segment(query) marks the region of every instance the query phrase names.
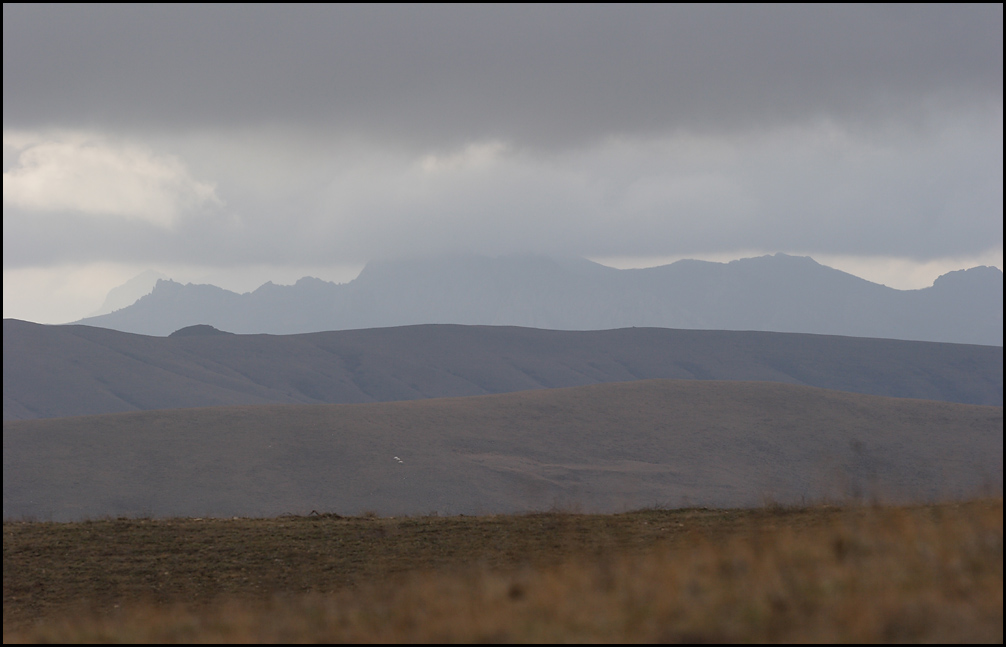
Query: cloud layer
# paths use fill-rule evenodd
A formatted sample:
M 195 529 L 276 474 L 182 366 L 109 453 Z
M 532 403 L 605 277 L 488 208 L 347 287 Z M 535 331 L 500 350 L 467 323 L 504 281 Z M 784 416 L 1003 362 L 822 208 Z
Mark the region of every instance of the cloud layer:
M 825 7 L 428 7 L 65 7 L 4 9 L 4 127 L 82 126 L 108 128 L 224 128 L 237 124 L 297 123 L 372 138 L 434 146 L 497 139 L 532 147 L 581 144 L 608 135 L 634 135 L 679 128 L 714 130 L 771 126 L 825 116 L 858 122 L 983 101 L 1002 102 L 1002 6 L 977 7 L 859 6 Z
M 496 254 L 533 252 L 611 258 L 723 257 L 744 252 L 782 252 L 865 259 L 910 273 L 952 259 L 1001 258 L 1003 205 L 1002 6 L 654 7 L 437 7 L 4 6 L 4 290 L 9 272 L 54 272 L 60 268 L 168 268 L 342 268 L 377 258 L 457 252 Z
M 967 122 L 943 123 L 922 133 L 863 136 L 830 123 L 761 132 L 738 137 L 680 135 L 639 140 L 613 138 L 588 147 L 539 156 L 493 140 L 442 152 L 413 155 L 399 150 L 339 148 L 331 152 L 300 150 L 299 173 L 273 169 L 269 152 L 263 149 L 241 164 L 246 152 L 240 143 L 214 142 L 216 162 L 203 155 L 202 167 L 215 182 L 196 180 L 177 156 L 151 153 L 134 146 L 47 141 L 28 148 L 4 177 L 5 267 L 24 265 L 38 259 L 190 261 L 226 265 L 245 263 L 357 263 L 380 257 L 457 252 L 496 254 L 531 252 L 586 256 L 679 255 L 741 249 L 792 250 L 823 254 L 887 255 L 925 260 L 984 252 L 1002 238 L 1002 119 L 997 127 L 975 127 Z

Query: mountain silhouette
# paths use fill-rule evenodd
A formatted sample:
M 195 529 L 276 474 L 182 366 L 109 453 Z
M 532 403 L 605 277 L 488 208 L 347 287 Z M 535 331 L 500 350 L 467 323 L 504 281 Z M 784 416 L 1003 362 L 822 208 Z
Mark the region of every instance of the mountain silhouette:
M 203 323 L 229 332 L 285 334 L 436 323 L 518 326 L 558 330 L 602 330 L 635 326 L 691 329 L 772 331 L 992 345 L 1003 344 L 1003 274 L 995 267 L 978 267 L 942 275 L 930 288 L 898 291 L 819 264 L 810 258 L 778 254 L 723 263 L 689 260 L 649 269 L 617 270 L 582 259 L 553 259 L 535 256 L 482 257 L 464 256 L 369 263 L 355 280 L 341 285 L 306 277 L 289 286 L 266 283 L 251 293 L 239 294 L 213 286 L 158 281 L 153 291 L 128 307 L 77 323 L 161 337 L 182 328 Z

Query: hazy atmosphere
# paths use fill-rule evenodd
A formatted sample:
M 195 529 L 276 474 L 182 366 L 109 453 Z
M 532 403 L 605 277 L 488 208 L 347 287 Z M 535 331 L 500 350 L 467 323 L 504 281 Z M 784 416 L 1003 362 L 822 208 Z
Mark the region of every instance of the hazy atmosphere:
M 927 286 L 942 272 L 980 265 L 1003 266 L 1003 5 L 955 7 L 282 7 L 15 6 L 3 5 L 3 150 L 4 316 L 54 324 L 74 320 L 95 312 L 110 289 L 147 270 L 245 292 L 266 281 L 289 283 L 305 275 L 347 282 L 370 260 L 453 254 L 582 256 L 616 267 L 646 267 L 688 257 L 722 261 L 778 251 L 802 256 L 902 290 Z

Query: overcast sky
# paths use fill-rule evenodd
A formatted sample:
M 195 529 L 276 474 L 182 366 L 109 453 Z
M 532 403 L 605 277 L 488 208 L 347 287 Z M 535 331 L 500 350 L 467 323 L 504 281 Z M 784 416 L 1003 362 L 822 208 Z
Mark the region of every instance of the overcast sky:
M 1003 265 L 1003 5 L 966 6 L 710 7 L 510 7 L 15 6 L 3 5 L 3 150 L 4 316 L 53 323 L 77 319 L 98 308 L 107 291 L 149 268 L 183 281 L 207 281 L 244 292 L 267 280 L 286 283 L 307 274 L 330 280 L 349 281 L 367 260 L 448 253 L 576 255 L 622 267 L 653 265 L 681 258 L 724 260 L 775 252 L 801 254 L 896 288 L 923 288 L 942 272 L 979 265 Z

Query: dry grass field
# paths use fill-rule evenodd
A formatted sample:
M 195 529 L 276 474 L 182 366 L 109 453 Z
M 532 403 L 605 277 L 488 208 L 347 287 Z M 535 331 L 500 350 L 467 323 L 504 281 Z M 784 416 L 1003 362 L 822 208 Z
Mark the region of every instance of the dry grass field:
M 919 506 L 771 507 L 748 510 L 647 510 L 615 515 L 585 515 L 562 512 L 504 516 L 400 517 L 316 515 L 267 519 L 116 519 L 71 523 L 4 522 L 4 642 L 310 642 L 625 641 L 660 642 L 761 641 L 1003 642 L 1003 504 L 999 498 Z

